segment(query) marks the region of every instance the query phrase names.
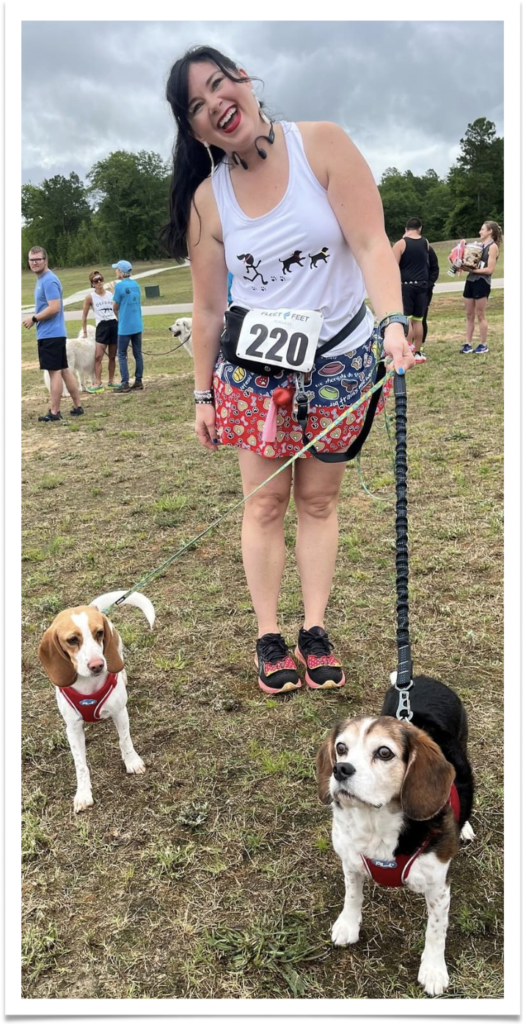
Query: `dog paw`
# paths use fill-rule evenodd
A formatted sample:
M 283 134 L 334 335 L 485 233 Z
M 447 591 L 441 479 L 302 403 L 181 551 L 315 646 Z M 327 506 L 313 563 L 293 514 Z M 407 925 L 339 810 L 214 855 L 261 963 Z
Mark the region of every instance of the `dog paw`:
M 449 984 L 449 978 L 445 962 L 439 963 L 434 963 L 422 961 L 418 976 L 418 981 L 423 987 L 426 993 L 431 996 L 441 996 Z
M 137 755 L 136 755 L 125 762 L 126 766 L 126 770 L 128 774 L 145 774 L 146 768 L 141 758 Z
M 342 913 L 335 923 L 332 928 L 332 940 L 335 945 L 342 946 L 356 943 L 359 938 L 359 923 L 355 921 L 350 920 Z
M 75 795 L 74 800 L 74 812 L 78 813 L 93 805 L 94 802 L 92 796 L 91 791 L 87 790 L 83 791 L 79 790 Z
M 464 842 L 470 842 L 475 838 L 475 834 L 471 825 L 469 821 L 466 821 L 463 827 L 460 832 L 460 839 Z

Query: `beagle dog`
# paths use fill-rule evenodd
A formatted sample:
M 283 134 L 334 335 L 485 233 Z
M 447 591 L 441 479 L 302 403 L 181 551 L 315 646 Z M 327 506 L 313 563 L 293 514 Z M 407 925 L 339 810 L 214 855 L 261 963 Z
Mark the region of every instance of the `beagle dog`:
M 123 647 L 121 639 L 115 627 L 102 611 L 124 595 L 125 591 L 113 591 L 97 598 L 90 604 L 61 611 L 44 634 L 39 646 L 38 654 L 45 672 L 56 688 L 56 697 L 59 710 L 64 720 L 76 771 L 77 789 L 74 799 L 74 811 L 78 813 L 93 805 L 90 775 L 86 760 L 84 723 L 112 718 L 118 733 L 121 752 L 128 774 L 143 774 L 145 767 L 131 740 L 127 707 L 126 674 L 122 657 Z M 145 614 L 151 629 L 155 620 L 155 613 L 152 603 L 141 593 L 135 592 L 122 603 L 138 606 Z
M 332 839 L 334 849 L 341 859 L 345 882 L 345 906 L 332 928 L 332 942 L 341 947 L 359 940 L 364 881 L 367 876 L 384 886 L 405 886 L 426 896 L 428 923 L 418 979 L 428 995 L 437 996 L 445 992 L 449 979 L 444 955 L 450 898 L 448 875 L 451 860 L 458 851 L 460 838 L 467 841 L 475 837 L 469 822 L 473 798 L 473 773 L 467 757 L 467 716 L 460 698 L 445 684 L 425 676 L 417 676 L 410 692 L 412 723 L 397 720 L 398 691 L 390 687 L 379 716 L 348 719 L 335 726 L 317 753 L 318 794 L 321 801 L 332 806 L 333 818 Z

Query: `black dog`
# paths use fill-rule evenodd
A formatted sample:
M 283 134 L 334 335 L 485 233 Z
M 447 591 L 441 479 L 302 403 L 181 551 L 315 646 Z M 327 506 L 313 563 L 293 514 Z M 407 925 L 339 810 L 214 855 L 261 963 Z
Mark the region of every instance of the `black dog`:
M 323 247 L 319 252 L 313 255 L 309 254 L 311 260 L 309 269 L 316 267 L 319 260 L 323 260 L 325 264 L 329 255 L 328 247 Z
M 284 274 L 286 272 L 291 273 L 290 267 L 294 264 L 298 264 L 299 266 L 303 266 L 303 262 L 306 257 L 302 257 L 301 251 L 295 250 L 292 256 L 284 260 L 278 259 L 282 264 Z

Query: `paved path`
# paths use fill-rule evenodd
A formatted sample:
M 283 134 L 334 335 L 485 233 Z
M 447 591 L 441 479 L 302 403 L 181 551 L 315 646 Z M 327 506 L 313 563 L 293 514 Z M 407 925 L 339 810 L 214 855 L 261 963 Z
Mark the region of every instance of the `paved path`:
M 156 275 L 163 272 L 176 270 L 183 266 L 189 265 L 188 260 L 183 264 L 176 264 L 166 267 L 160 267 L 132 275 L 133 279 L 136 280 Z M 83 300 L 85 296 L 91 289 L 85 288 L 63 299 L 64 306 L 66 306 Z M 34 312 L 34 303 L 29 306 L 22 306 L 22 313 L 29 313 Z
M 150 306 L 142 306 L 142 316 L 178 314 L 193 312 L 193 303 L 189 302 L 188 303 Z M 434 293 L 462 292 L 464 287 L 464 282 L 453 282 L 447 282 L 435 285 Z M 81 311 L 65 312 L 65 320 L 81 320 L 82 316 Z M 504 288 L 504 279 L 497 279 L 492 282 L 493 288 Z

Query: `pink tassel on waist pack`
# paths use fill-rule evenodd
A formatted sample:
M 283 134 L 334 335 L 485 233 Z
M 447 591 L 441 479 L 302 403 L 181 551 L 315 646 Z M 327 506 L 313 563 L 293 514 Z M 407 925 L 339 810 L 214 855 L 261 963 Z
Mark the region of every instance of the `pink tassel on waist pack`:
M 285 407 L 293 402 L 294 388 L 283 388 L 279 387 L 274 390 L 270 404 L 267 413 L 262 433 L 262 439 L 264 443 L 270 443 L 274 442 L 276 438 L 277 418 L 277 407 Z

